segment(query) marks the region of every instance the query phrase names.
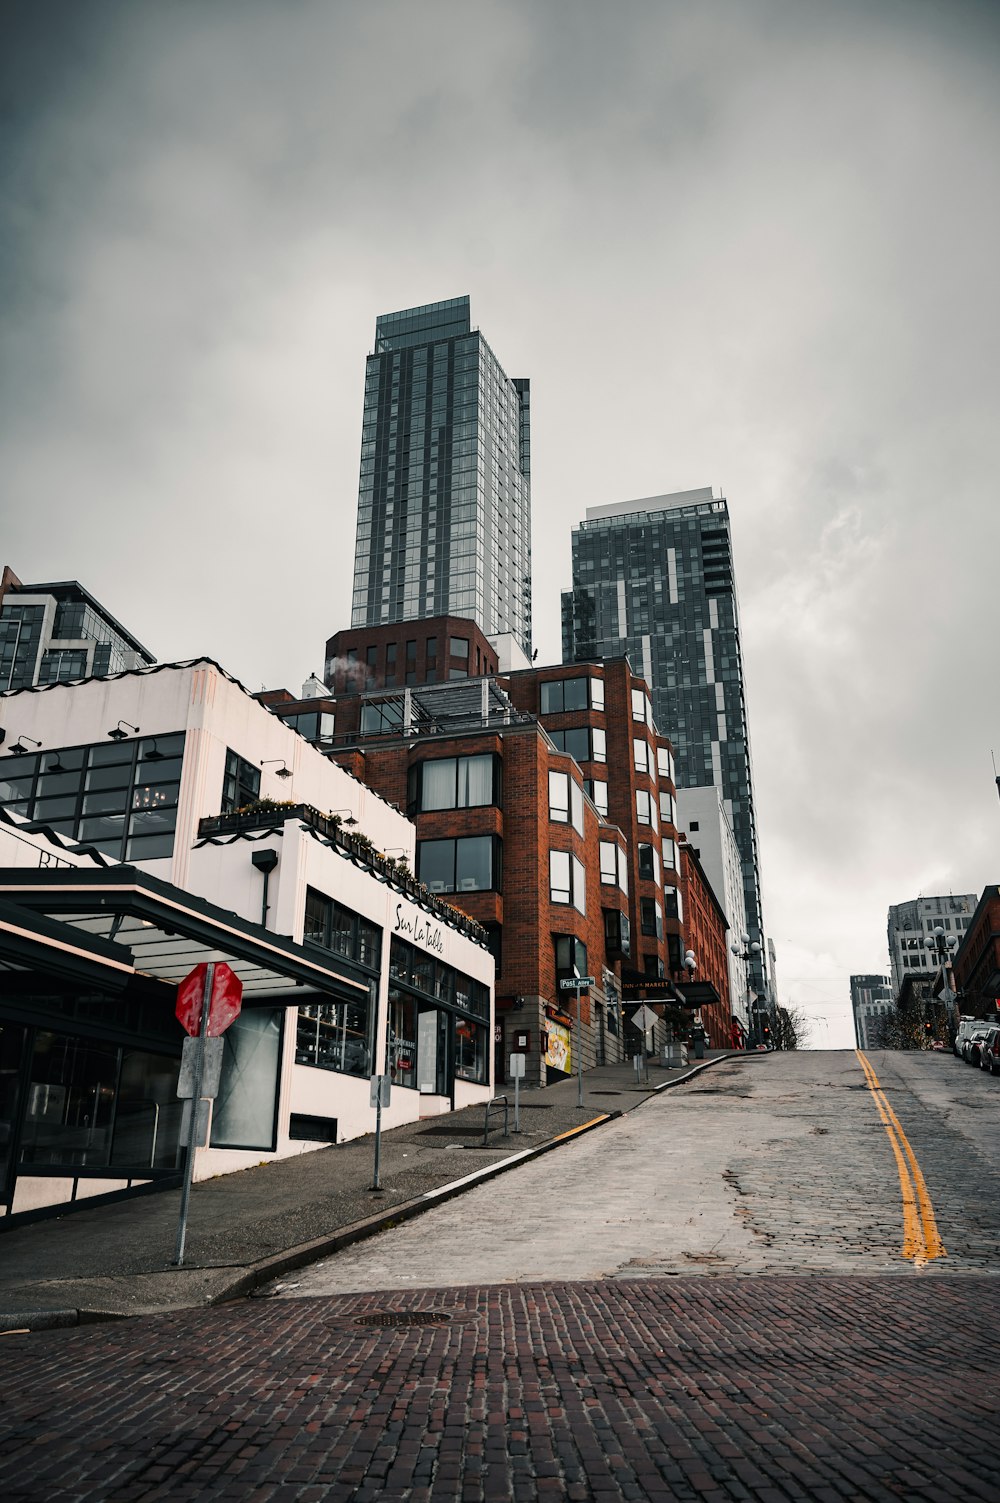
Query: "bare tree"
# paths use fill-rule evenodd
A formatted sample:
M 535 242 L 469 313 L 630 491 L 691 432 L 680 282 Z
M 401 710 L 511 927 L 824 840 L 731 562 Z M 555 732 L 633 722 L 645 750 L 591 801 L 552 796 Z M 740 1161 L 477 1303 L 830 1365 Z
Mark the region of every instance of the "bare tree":
M 776 1050 L 794 1050 L 802 1047 L 809 1037 L 811 1028 L 811 1023 L 804 1011 L 792 1003 L 785 1007 L 778 1006 L 772 1025 L 772 1042 Z

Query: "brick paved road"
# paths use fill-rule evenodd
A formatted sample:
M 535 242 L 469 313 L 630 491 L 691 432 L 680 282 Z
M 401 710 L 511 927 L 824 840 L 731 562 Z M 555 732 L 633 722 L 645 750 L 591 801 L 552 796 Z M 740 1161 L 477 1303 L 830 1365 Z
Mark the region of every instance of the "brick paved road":
M 6 1503 L 144 1503 L 156 1499 L 309 1500 L 485 1503 L 489 1500 L 616 1499 L 838 1503 L 842 1500 L 995 1500 L 1000 1494 L 995 1422 L 1000 1393 L 996 1342 L 974 1339 L 977 1314 L 996 1287 L 986 1276 L 930 1280 L 909 1277 L 705 1279 L 502 1286 L 248 1303 L 222 1309 L 2 1339 L 0 1483 Z M 447 1314 L 441 1325 L 373 1330 L 354 1321 L 383 1310 Z

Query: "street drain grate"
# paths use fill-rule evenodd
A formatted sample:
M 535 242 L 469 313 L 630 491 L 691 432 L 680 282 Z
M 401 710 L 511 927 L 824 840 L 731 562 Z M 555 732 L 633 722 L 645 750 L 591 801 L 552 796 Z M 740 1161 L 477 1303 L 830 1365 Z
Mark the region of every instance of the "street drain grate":
M 438 1326 L 450 1323 L 451 1317 L 448 1313 L 437 1311 L 391 1312 L 376 1312 L 354 1318 L 353 1323 L 358 1326 L 384 1328 L 396 1328 Z

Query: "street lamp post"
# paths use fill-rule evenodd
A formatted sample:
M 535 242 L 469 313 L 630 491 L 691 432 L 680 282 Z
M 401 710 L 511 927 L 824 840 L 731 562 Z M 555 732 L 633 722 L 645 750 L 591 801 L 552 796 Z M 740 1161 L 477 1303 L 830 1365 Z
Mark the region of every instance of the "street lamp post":
M 937 961 L 942 973 L 944 999 L 949 1021 L 949 1027 L 952 1043 L 957 1032 L 958 1020 L 958 1012 L 956 990 L 950 983 L 949 978 L 950 963 L 958 947 L 959 941 L 955 935 L 946 935 L 943 927 L 939 923 L 924 940 L 924 944 L 931 958 Z
M 763 1042 L 758 1017 L 760 1010 L 753 1006 L 753 997 L 750 980 L 749 962 L 757 958 L 761 952 L 761 945 L 755 941 L 751 943 L 750 938 L 747 934 L 741 934 L 739 943 L 734 941 L 731 945 L 731 951 L 736 957 L 747 965 L 745 976 L 747 1017 L 750 1028 L 750 1040 L 754 1043 Z

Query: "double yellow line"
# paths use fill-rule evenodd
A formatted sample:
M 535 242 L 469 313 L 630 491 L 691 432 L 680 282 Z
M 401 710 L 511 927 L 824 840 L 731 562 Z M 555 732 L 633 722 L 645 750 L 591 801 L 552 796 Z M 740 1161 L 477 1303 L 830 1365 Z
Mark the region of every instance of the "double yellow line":
M 939 1234 L 926 1184 L 912 1148 L 892 1108 L 881 1087 L 872 1065 L 860 1050 L 856 1050 L 870 1090 L 891 1144 L 898 1171 L 903 1204 L 904 1234 L 902 1253 L 905 1258 L 913 1259 L 916 1266 L 947 1255 Z

